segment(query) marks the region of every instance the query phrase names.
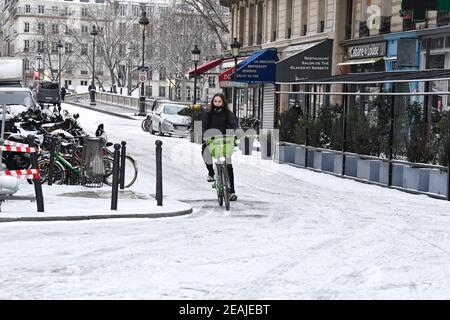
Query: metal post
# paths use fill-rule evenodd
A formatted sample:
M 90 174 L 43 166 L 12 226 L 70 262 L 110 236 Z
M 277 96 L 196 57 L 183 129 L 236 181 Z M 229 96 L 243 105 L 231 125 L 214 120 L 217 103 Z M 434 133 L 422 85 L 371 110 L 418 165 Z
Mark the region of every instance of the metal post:
M 347 150 L 347 124 L 348 104 L 348 96 L 345 95 L 343 101 L 343 132 L 342 153 L 342 170 L 341 175 L 343 176 L 345 175 L 346 163 L 346 157 L 345 153 Z M 344 85 L 344 92 L 347 92 L 347 85 Z
M 389 163 L 389 167 L 388 186 L 392 186 L 392 180 L 393 166 L 392 162 L 393 156 L 393 148 L 394 130 L 394 126 L 395 114 L 394 109 L 395 101 L 395 97 L 394 95 L 391 99 L 390 110 L 390 123 L 389 144 L 389 159 L 388 157 Z M 392 91 L 394 94 L 395 90 L 395 84 L 394 82 Z
M 155 142 L 156 148 L 156 197 L 158 207 L 163 205 L 163 195 L 162 174 L 162 141 L 158 140 Z
M 111 206 L 111 210 L 117 210 L 118 197 L 119 179 L 119 173 L 120 155 L 120 151 L 121 145 L 116 143 L 114 146 L 113 167 L 113 172 L 112 191 Z
M 51 140 L 50 158 L 49 162 L 48 181 L 48 185 L 51 186 L 53 181 L 54 167 L 55 160 L 56 146 L 56 137 L 52 137 Z
M 37 211 L 40 212 L 44 212 L 44 202 L 42 190 L 41 182 L 40 178 L 35 177 L 33 180 L 34 184 L 36 201 L 37 205 Z M 38 169 L 37 153 L 30 153 L 30 157 L 32 169 Z M 27 139 L 28 143 L 30 147 L 35 148 L 36 146 L 34 142 L 34 136 L 28 134 Z
M 450 201 L 450 126 L 449 129 L 448 133 L 447 150 L 447 163 L 448 161 L 447 168 L 447 201 Z M 447 117 L 447 121 L 449 118 L 450 117 Z
M 305 135 L 305 168 L 308 167 L 308 154 L 309 136 L 309 128 L 308 130 L 309 123 L 310 103 L 310 95 L 308 94 L 305 95 L 306 115 Z M 306 85 L 305 88 L 308 93 L 310 90 L 310 85 Z
M 141 90 L 139 100 L 139 116 L 144 116 L 146 115 L 145 104 L 145 87 L 144 82 L 141 82 Z M 145 71 L 145 66 L 144 62 L 145 56 L 145 27 L 142 32 L 142 72 Z
M 196 103 L 197 97 L 197 62 L 194 62 L 194 66 L 195 70 L 194 75 L 194 88 L 193 105 L 197 104 Z
M 125 172 L 126 148 L 126 141 L 122 141 L 121 144 L 121 151 L 120 156 L 121 154 L 120 169 L 120 188 L 122 191 L 125 187 Z
M 93 63 L 92 76 L 92 80 L 91 82 L 92 86 L 91 90 L 93 90 L 94 91 L 90 92 L 91 98 L 90 105 L 96 105 L 96 93 L 94 89 L 95 87 L 95 39 L 96 35 L 93 35 Z M 95 32 L 95 29 L 94 30 Z
M 233 86 L 232 89 L 233 93 L 232 91 L 233 98 L 232 96 L 233 102 L 233 113 L 236 117 L 237 115 L 237 88 Z M 234 59 L 234 64 L 235 70 L 234 69 L 235 73 L 237 69 L 237 59 L 238 61 L 237 55 Z
M 59 52 L 59 68 L 58 77 L 59 83 L 58 81 L 59 87 L 58 86 L 59 91 L 59 95 L 61 91 L 61 52 Z

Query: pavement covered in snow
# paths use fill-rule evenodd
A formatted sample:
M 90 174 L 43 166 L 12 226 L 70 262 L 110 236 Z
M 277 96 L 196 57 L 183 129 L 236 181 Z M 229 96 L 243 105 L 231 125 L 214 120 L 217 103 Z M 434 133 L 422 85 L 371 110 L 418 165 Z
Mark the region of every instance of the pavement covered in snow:
M 130 191 L 142 194 L 154 194 L 155 164 L 155 140 L 163 140 L 163 162 L 164 196 L 193 206 L 193 214 L 177 217 L 153 219 L 121 219 L 63 222 L 20 222 L 0 223 L 0 299 L 450 299 L 450 204 L 444 201 L 361 183 L 259 159 L 258 154 L 243 157 L 237 149 L 233 157 L 238 198 L 229 212 L 218 206 L 214 191 L 206 181 L 206 171 L 200 155 L 200 145 L 191 143 L 186 139 L 153 136 L 140 130 L 140 121 L 123 119 L 70 106 L 63 107 L 80 113 L 80 124 L 92 134 L 99 123 L 104 123 L 110 142 L 127 141 L 128 152 L 138 159 L 139 178 Z M 61 210 L 74 206 L 74 201 L 61 201 Z

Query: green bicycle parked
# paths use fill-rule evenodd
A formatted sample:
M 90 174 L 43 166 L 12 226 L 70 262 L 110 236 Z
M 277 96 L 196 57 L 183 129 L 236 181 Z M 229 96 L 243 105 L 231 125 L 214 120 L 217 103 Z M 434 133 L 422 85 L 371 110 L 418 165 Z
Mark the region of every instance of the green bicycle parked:
M 234 146 L 235 137 L 231 135 L 225 135 L 223 136 L 214 136 L 207 140 L 207 144 L 212 158 L 214 162 L 213 164 L 215 175 L 215 182 L 213 186 L 216 190 L 219 204 L 222 207 L 225 202 L 225 207 L 227 211 L 230 210 L 230 180 L 228 175 L 227 166 L 231 161 L 231 157 L 233 153 L 235 145 Z

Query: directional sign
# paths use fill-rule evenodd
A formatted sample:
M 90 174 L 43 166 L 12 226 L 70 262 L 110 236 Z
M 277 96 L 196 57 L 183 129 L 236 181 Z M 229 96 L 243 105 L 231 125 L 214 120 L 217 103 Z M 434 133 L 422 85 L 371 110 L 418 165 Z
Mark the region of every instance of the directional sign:
M 145 82 L 147 79 L 147 72 L 144 71 L 143 73 L 142 70 L 139 74 L 139 81 L 141 82 Z

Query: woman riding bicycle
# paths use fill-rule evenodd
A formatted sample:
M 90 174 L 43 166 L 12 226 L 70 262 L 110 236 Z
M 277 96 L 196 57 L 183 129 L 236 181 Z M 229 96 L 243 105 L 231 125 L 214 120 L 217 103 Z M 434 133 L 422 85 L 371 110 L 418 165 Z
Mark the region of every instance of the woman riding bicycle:
M 203 138 L 202 153 L 208 172 L 208 182 L 214 182 L 214 169 L 213 169 L 211 153 L 207 147 L 207 142 L 209 137 L 207 130 L 211 129 L 215 129 L 219 131 L 224 135 L 231 129 L 234 133 L 234 130 L 238 129 L 238 123 L 234 114 L 229 110 L 227 102 L 223 94 L 214 94 L 211 104 L 203 114 L 202 121 L 202 130 Z M 234 182 L 234 174 L 232 164 L 228 162 L 227 169 L 230 182 L 230 201 L 234 201 L 238 198 L 235 193 Z

